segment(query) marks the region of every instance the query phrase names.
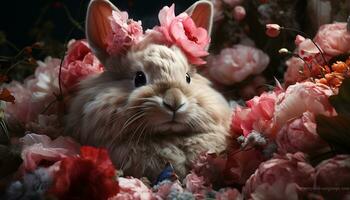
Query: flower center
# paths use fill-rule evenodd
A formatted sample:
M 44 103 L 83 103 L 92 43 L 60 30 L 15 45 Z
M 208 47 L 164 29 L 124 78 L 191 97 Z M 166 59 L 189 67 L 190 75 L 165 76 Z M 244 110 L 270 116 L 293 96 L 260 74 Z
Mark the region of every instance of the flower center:
M 192 35 L 191 31 L 185 26 L 184 28 L 185 34 L 189 40 L 190 40 L 196 43 L 198 42 L 198 38 Z

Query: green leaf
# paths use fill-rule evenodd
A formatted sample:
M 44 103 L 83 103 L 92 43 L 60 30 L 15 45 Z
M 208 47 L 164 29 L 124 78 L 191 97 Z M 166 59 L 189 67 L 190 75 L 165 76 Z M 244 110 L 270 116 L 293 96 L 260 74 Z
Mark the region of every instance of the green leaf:
M 1 179 L 17 171 L 18 169 L 18 168 L 22 162 L 22 160 L 19 152 L 14 150 L 12 147 L 9 147 L 4 145 L 0 145 L 0 179 Z
M 334 107 L 336 110 L 338 114 L 342 114 L 346 115 L 350 117 L 350 78 L 346 78 L 348 79 L 345 79 L 340 87 L 339 92 L 337 95 L 334 95 L 329 98 L 330 102 Z

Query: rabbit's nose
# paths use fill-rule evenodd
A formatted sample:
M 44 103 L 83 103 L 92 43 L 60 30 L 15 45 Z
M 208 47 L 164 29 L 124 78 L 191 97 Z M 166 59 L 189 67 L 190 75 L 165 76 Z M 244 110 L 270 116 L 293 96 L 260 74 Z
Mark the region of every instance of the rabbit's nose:
M 163 106 L 169 110 L 175 112 L 179 110 L 181 108 L 186 104 L 184 95 L 183 94 L 180 90 L 176 88 L 171 88 L 173 89 L 168 89 L 165 93 L 163 99 Z

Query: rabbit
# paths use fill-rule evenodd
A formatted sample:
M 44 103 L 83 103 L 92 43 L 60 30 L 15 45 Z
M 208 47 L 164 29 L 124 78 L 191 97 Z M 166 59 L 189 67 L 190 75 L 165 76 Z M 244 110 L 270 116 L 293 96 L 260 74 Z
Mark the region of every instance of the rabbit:
M 151 180 L 155 180 L 166 164 L 170 162 L 179 177 L 184 177 L 199 154 L 206 151 L 220 152 L 226 149 L 228 142 L 231 110 L 225 98 L 211 87 L 211 83 L 197 72 L 195 67 L 190 64 L 181 49 L 175 45 L 169 46 L 144 42 L 129 50 L 126 54 L 118 56 L 111 56 L 106 53 L 104 39 L 109 30 L 106 22 L 112 10 L 119 11 L 113 4 L 106 0 L 92 0 L 89 6 L 87 15 L 86 28 L 87 39 L 95 54 L 105 66 L 105 72 L 82 81 L 70 105 L 66 120 L 66 132 L 81 142 L 81 144 L 107 148 L 111 158 L 117 169 L 122 170 L 125 175 L 136 177 L 147 177 Z M 199 24 L 210 32 L 212 21 L 212 4 L 207 1 L 198 1 L 186 11 L 190 15 L 196 15 Z

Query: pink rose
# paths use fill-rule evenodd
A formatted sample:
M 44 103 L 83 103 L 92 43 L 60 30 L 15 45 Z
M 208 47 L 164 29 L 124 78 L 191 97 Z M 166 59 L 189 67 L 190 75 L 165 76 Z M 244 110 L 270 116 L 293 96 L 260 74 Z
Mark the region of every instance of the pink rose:
M 107 200 L 149 200 L 154 199 L 153 196 L 152 191 L 140 180 L 132 177 L 128 178 L 119 177 L 118 179 L 119 187 L 119 193 L 113 197 L 112 197 Z
M 243 192 L 247 199 L 255 194 L 256 194 L 257 190 L 261 192 L 270 192 L 270 190 L 259 190 L 259 187 L 266 187 L 266 184 L 272 185 L 277 182 L 281 185 L 288 187 L 289 183 L 294 183 L 301 187 L 311 187 L 313 183 L 313 179 L 315 171 L 312 166 L 305 162 L 304 154 L 300 153 L 293 154 L 287 154 L 283 156 L 277 155 L 273 158 L 265 162 L 261 163 L 259 167 L 251 177 L 247 181 L 243 189 Z M 283 189 L 285 192 L 285 188 L 283 188 Z
M 62 72 L 62 77 L 61 75 L 62 82 L 66 89 L 70 90 L 76 87 L 79 82 L 88 76 L 94 74 L 101 73 L 103 70 L 103 66 L 92 52 L 88 44 L 85 40 L 78 40 L 76 41 L 74 40 L 69 43 L 67 54 L 63 63 Z
M 165 39 L 170 45 L 175 44 L 183 50 L 187 57 L 190 63 L 196 65 L 201 65 L 207 63 L 199 57 L 208 56 L 208 53 L 206 50 L 210 42 L 210 38 L 207 32 L 204 28 L 197 27 L 191 17 L 185 13 L 175 16 L 174 9 L 174 3 L 170 8 L 166 6 L 160 11 L 158 16 L 160 22 L 160 26 L 154 28 L 163 34 Z
M 276 128 L 278 129 L 282 127 L 287 122 L 292 119 L 298 118 L 302 116 L 304 112 L 308 111 L 314 114 L 323 114 L 328 116 L 332 116 L 336 114 L 335 110 L 331 105 L 328 99 L 329 96 L 333 95 L 333 91 L 327 86 L 323 84 L 318 84 L 310 82 L 305 82 L 301 83 L 297 83 L 294 85 L 289 86 L 285 92 L 280 94 L 276 103 L 275 110 L 274 118 L 273 120 Z
M 244 7 L 242 6 L 236 6 L 233 10 L 233 16 L 236 21 L 240 21 L 244 19 L 246 15 L 246 11 Z
M 320 153 L 329 147 L 326 142 L 322 140 L 319 136 L 316 131 L 316 127 L 315 116 L 312 112 L 307 111 L 302 114 L 301 118 L 297 118 L 287 122 L 277 134 L 276 139 L 276 144 L 277 142 L 279 152 L 284 153 L 294 153 L 300 151 L 309 154 L 320 152 Z
M 346 30 L 347 24 L 345 23 L 334 23 L 332 24 L 326 24 L 320 27 L 314 39 L 314 40 L 320 47 L 325 53 L 327 55 L 331 57 L 333 57 L 341 54 L 348 53 L 350 50 L 350 32 Z
M 338 155 L 330 159 L 324 161 L 317 165 L 315 178 L 316 188 L 334 188 L 334 190 L 321 190 L 320 192 L 328 199 L 343 199 L 346 195 L 350 196 L 350 190 L 342 190 L 342 188 L 350 188 L 350 155 Z
M 22 168 L 27 171 L 32 171 L 36 169 L 39 165 L 49 166 L 53 165 L 55 162 L 59 161 L 65 157 L 78 155 L 80 146 L 72 139 L 68 137 L 59 137 L 55 140 L 51 140 L 48 136 L 44 135 L 40 135 L 27 133 L 24 137 L 20 139 L 22 146 L 22 151 L 21 155 L 23 160 Z
M 246 102 L 247 108 L 238 107 L 234 110 L 232 118 L 231 130 L 235 134 L 247 136 L 249 134 L 254 130 L 260 133 L 269 134 L 269 131 L 272 127 L 272 120 L 275 110 L 275 103 L 277 99 L 277 95 L 280 93 L 280 89 L 272 92 L 266 92 L 260 95 L 261 96 L 256 96 L 252 99 Z
M 217 192 L 215 196 L 215 200 L 243 200 L 243 198 L 239 191 L 237 189 L 231 188 L 224 188 L 226 189 L 221 189 Z
M 131 19 L 128 19 L 128 12 L 112 11 L 112 15 L 110 19 L 110 23 L 112 31 L 107 37 L 107 52 L 111 55 L 116 55 L 124 52 L 133 45 L 137 43 L 141 40 L 143 35 L 143 31 L 141 25 L 141 21 L 137 22 Z
M 255 74 L 260 74 L 267 66 L 269 62 L 269 58 L 267 54 L 260 50 L 253 47 L 238 44 L 233 46 L 233 48 L 226 48 L 221 51 L 219 55 L 209 57 L 208 59 L 209 75 L 216 81 L 222 84 L 229 85 L 242 81 L 249 76 Z

